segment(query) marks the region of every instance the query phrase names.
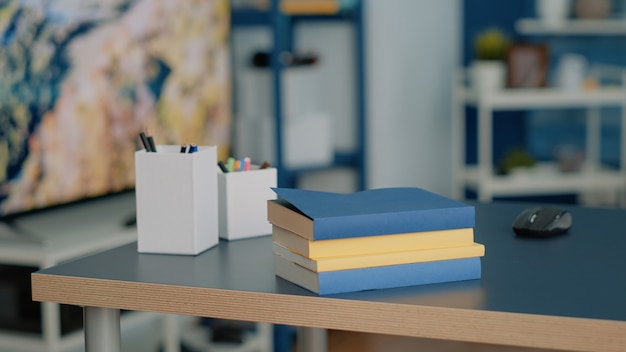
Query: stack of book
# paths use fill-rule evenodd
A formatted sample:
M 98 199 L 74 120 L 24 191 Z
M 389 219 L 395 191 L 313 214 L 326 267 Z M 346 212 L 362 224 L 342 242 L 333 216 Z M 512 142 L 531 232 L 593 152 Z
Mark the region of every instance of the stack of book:
M 481 267 L 480 258 L 485 254 L 485 246 L 474 241 L 475 212 L 474 207 L 419 188 L 383 188 L 348 194 L 343 194 L 284 188 L 275 188 L 277 199 L 268 201 L 268 219 L 272 224 L 272 236 L 276 275 L 321 295 L 396 287 L 476 279 L 481 277 Z

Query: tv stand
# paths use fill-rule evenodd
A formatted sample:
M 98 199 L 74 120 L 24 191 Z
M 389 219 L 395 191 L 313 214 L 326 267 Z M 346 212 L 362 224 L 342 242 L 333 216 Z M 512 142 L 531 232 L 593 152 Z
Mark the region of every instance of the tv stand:
M 133 212 L 133 213 L 125 217 L 124 218 L 122 223 L 125 228 L 137 227 L 136 226 L 137 222 L 136 217 L 136 212 Z
M 43 239 L 27 231 L 22 228 L 12 219 L 8 220 L 0 221 L 0 240 L 17 241 L 27 242 L 32 243 L 39 243 L 43 242 Z
M 0 264 L 11 266 L 44 269 L 66 261 L 133 242 L 137 239 L 136 229 L 122 226 L 121 220 L 126 218 L 135 211 L 135 194 L 131 192 L 46 210 L 9 219 L 0 225 Z M 61 305 L 54 303 L 42 303 L 41 308 L 41 333 L 13 330 L 13 326 L 0 328 L 0 351 L 14 351 L 19 350 L 59 352 L 79 347 L 83 342 L 82 330 L 65 333 L 61 333 Z M 156 318 L 156 316 L 133 312 L 124 316 L 123 324 L 133 324 Z

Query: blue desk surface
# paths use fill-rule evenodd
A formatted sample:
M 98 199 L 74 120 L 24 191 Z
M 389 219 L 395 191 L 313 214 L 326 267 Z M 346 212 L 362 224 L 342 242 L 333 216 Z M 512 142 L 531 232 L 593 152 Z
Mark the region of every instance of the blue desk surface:
M 519 203 L 497 202 L 488 204 L 476 203 L 476 241 L 486 246 L 486 254 L 482 261 L 483 274 L 480 280 L 341 294 L 324 297 L 356 301 L 379 302 L 434 307 L 458 308 L 471 310 L 620 321 L 619 329 L 626 335 L 626 238 L 626 211 L 621 209 L 604 209 L 568 207 L 573 216 L 573 226 L 568 234 L 545 239 L 516 238 L 510 227 L 516 215 L 532 203 Z M 274 275 L 271 240 L 269 236 L 223 243 L 197 256 L 137 254 L 135 243 L 40 271 L 36 275 L 76 277 L 142 283 L 261 293 L 278 294 L 285 297 L 315 297 L 316 295 Z M 33 286 L 35 294 L 39 287 Z

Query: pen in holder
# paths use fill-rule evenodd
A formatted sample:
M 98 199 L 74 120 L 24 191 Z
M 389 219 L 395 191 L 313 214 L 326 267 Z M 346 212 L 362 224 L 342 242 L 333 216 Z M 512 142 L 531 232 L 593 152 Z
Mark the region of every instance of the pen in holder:
M 218 229 L 218 198 L 216 165 L 217 155 L 217 146 L 199 146 L 196 153 L 180 153 L 180 145 L 159 145 L 156 152 L 136 151 L 135 156 L 137 223 L 138 235 L 138 251 L 142 253 L 152 253 L 196 255 L 214 246 L 219 242 Z
M 271 225 L 267 219 L 267 200 L 276 198 L 275 193 L 270 189 L 277 186 L 277 168 L 260 168 L 256 165 L 251 165 L 249 171 L 241 171 L 222 173 L 218 173 L 220 219 L 219 226 L 219 236 L 224 239 L 233 240 L 271 234 Z

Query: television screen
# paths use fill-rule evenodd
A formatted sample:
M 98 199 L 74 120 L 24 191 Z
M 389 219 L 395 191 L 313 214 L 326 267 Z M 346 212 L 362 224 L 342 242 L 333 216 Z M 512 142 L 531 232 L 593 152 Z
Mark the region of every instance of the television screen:
M 139 148 L 138 133 L 147 130 L 158 144 L 180 144 L 217 145 L 220 160 L 227 156 L 230 140 L 230 76 L 228 43 L 230 10 L 227 0 L 8 0 L 0 3 L 0 217 L 120 192 L 134 188 L 134 152 Z

